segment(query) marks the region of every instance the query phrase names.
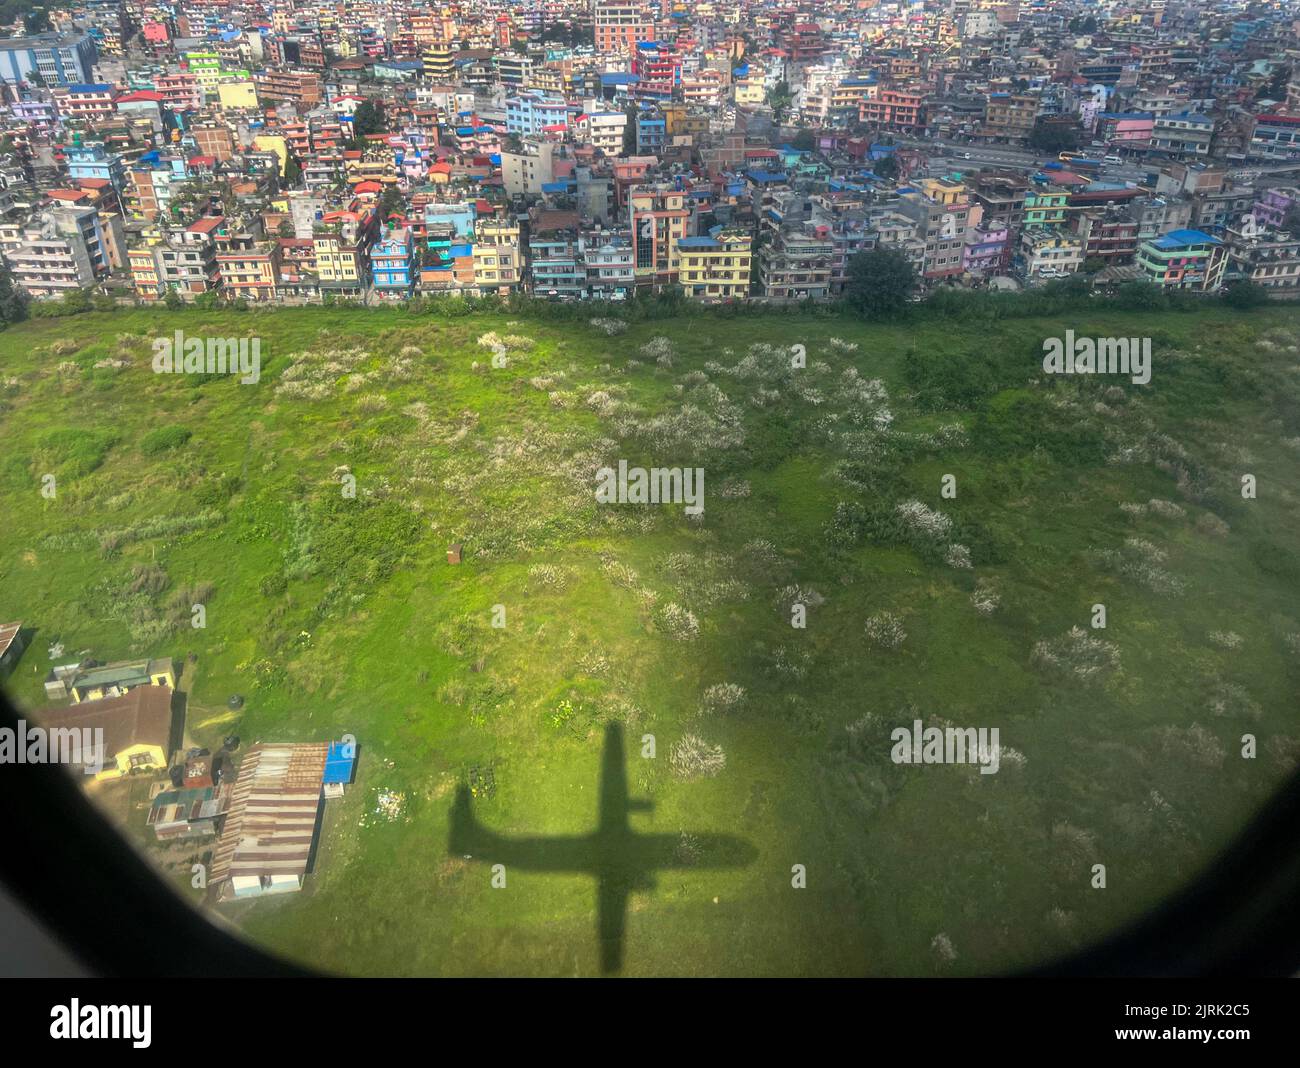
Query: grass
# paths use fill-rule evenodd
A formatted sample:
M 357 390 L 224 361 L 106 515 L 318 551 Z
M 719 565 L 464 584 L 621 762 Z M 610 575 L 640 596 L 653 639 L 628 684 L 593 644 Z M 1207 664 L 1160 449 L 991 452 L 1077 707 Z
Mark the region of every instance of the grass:
M 40 705 L 49 643 L 106 660 L 144 653 L 183 659 L 190 742 L 319 740 L 353 733 L 362 745 L 358 782 L 327 808 L 317 870 L 298 896 L 216 907 L 259 943 L 327 970 L 368 974 L 596 974 L 599 964 L 590 877 L 516 871 L 495 891 L 487 868 L 447 852 L 451 807 L 471 768 L 492 768 L 497 789 L 474 803 L 482 824 L 510 836 L 588 834 L 595 825 L 602 735 L 610 722 L 627 730 L 629 789 L 655 806 L 631 819 L 638 832 L 740 836 L 758 852 L 746 868 L 673 870 L 630 899 L 625 974 L 967 974 L 1033 963 L 1104 935 L 1192 876 L 1269 795 L 1300 752 L 1294 713 L 1300 656 L 1300 540 L 1294 477 L 1300 434 L 1296 323 L 1286 311 L 1098 314 L 1067 323 L 1020 319 L 982 325 L 978 340 L 938 321 L 891 328 L 820 317 L 639 323 L 613 338 L 591 327 L 480 315 L 442 322 L 401 313 L 310 308 L 246 313 L 144 310 L 30 322 L 1 334 L 0 621 L 23 619 L 37 634 L 6 686 L 23 705 Z M 1000 728 L 1002 744 L 1024 756 L 987 777 L 965 767 L 892 765 L 889 733 L 912 722 Z M 1079 336 L 1153 337 L 1152 384 L 1042 376 L 1041 341 L 1069 327 Z M 706 511 L 699 523 L 675 507 L 596 506 L 594 470 L 621 458 L 646 466 L 704 466 Z M 261 382 L 149 373 L 150 338 L 260 336 Z M 1034 660 L 1034 648 L 1088 624 L 1100 602 L 1120 668 L 1093 682 Z M 150 844 L 134 782 L 101 791 L 135 839 L 179 880 L 202 850 Z M 683 782 L 669 768 L 670 747 L 687 732 L 723 748 L 727 765 L 716 777 Z M 896 506 L 912 499 L 944 514 L 949 532 L 936 538 L 901 520 Z M 870 642 L 865 620 L 886 611 L 900 618 L 907 638 L 893 651 Z M 706 690 L 728 682 L 746 691 L 739 706 L 700 712 Z M 789 587 L 810 603 L 805 629 L 791 627 Z M 998 607 L 984 615 L 971 604 L 977 585 L 996 592 Z M 379 790 L 400 797 L 396 820 L 374 813 Z M 791 371 L 784 347 L 806 345 L 808 368 Z M 945 562 L 953 541 L 969 549 L 970 568 Z M 195 598 L 206 606 L 205 630 L 188 625 Z M 1244 473 L 1259 480 L 1256 500 L 1240 496 Z M 1245 733 L 1258 739 L 1258 757 L 1240 758 Z M 446 547 L 460 541 L 466 561 L 449 566 Z M 1093 864 L 1106 865 L 1106 889 L 1093 889 Z M 802 864 L 808 888 L 792 889 L 791 867 Z

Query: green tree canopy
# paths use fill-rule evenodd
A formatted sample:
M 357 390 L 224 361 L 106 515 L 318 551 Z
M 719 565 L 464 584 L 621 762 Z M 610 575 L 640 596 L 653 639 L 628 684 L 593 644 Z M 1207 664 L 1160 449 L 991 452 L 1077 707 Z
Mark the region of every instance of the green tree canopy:
M 858 253 L 850 259 L 845 297 L 848 304 L 862 317 L 870 319 L 885 318 L 898 315 L 904 310 L 917 285 L 916 273 L 906 257 L 896 250 L 878 248 Z

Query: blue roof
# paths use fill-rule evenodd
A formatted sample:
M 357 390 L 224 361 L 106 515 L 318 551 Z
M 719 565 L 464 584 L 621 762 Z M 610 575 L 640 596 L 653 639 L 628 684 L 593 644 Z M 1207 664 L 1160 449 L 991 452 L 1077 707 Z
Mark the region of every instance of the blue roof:
M 1189 245 L 1210 243 L 1211 244 L 1221 244 L 1220 240 L 1199 230 L 1187 229 L 1180 229 L 1165 234 L 1155 240 L 1155 246 L 1162 248 L 1172 248 Z
M 693 237 L 684 237 L 679 239 L 678 243 L 679 247 L 690 248 L 710 248 L 719 247 L 719 242 L 710 237 L 700 236 Z
M 331 742 L 328 750 L 322 783 L 346 783 L 351 781 L 355 760 L 355 747 L 351 750 L 352 756 L 345 755 L 345 744 L 341 742 Z
M 461 256 L 460 257 L 472 255 L 472 244 L 463 243 L 449 245 L 448 254 L 453 257 Z
M 787 175 L 782 172 L 771 172 L 763 170 L 746 171 L 748 179 L 759 184 L 783 182 L 787 181 Z
M 78 93 L 86 93 L 91 92 L 100 93 L 110 91 L 113 87 L 107 83 L 81 83 L 68 86 L 69 92 Z
M 602 85 L 629 85 L 634 84 L 639 81 L 638 75 L 624 72 L 610 72 L 601 74 L 600 79 Z

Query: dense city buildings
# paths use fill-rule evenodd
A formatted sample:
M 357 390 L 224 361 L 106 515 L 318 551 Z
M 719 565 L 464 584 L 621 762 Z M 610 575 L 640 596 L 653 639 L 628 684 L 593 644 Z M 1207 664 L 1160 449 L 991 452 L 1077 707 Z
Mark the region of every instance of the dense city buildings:
M 802 10 L 760 2 L 690 7 L 629 0 L 535 4 L 453 4 L 435 10 L 402 0 L 177 5 L 100 0 L 51 10 L 48 30 L 28 34 L 20 21 L 0 41 L 0 249 L 17 284 L 37 300 L 89 288 L 128 301 L 395 301 L 418 295 L 521 293 L 548 300 L 621 300 L 671 289 L 700 302 L 830 300 L 845 291 L 852 257 L 881 248 L 901 252 L 923 287 L 1031 287 L 1076 273 L 1206 291 L 1246 278 L 1283 297 L 1296 293 L 1293 249 L 1300 238 L 1300 39 L 1285 3 L 1132 3 L 1019 5 L 983 0 L 828 5 Z

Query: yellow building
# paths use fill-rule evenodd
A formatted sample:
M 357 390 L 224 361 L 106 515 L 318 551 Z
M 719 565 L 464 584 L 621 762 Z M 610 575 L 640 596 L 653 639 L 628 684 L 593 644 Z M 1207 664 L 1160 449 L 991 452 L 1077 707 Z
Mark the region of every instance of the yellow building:
M 475 286 L 481 294 L 512 291 L 518 288 L 522 277 L 522 256 L 520 248 L 520 228 L 518 223 L 507 219 L 482 219 L 476 223 L 473 249 Z
M 260 134 L 254 137 L 253 146 L 256 151 L 263 152 L 274 152 L 279 159 L 280 167 L 280 175 L 283 176 L 289 155 L 287 141 L 284 136 L 272 134 Z
M 152 685 L 174 689 L 176 680 L 172 663 L 169 659 L 157 658 L 118 662 L 89 668 L 76 668 L 68 673 L 59 668 L 51 672 L 45 683 L 47 697 L 70 696 L 74 703 L 117 697 L 141 686 Z
M 926 178 L 919 183 L 921 190 L 925 197 L 938 204 L 950 206 L 962 203 L 967 199 L 967 189 L 963 182 L 949 178 Z
M 217 84 L 218 97 L 220 105 L 223 109 L 243 109 L 256 110 L 259 105 L 255 85 L 252 80 L 222 81 Z
M 678 241 L 679 255 L 679 281 L 687 297 L 703 301 L 747 300 L 750 290 L 752 251 L 752 238 L 748 231 L 742 229 L 715 227 L 708 236 L 682 238 Z
M 114 779 L 133 774 L 165 770 L 175 736 L 171 689 L 165 686 L 141 685 L 123 695 L 70 706 L 47 707 L 36 716 L 48 735 L 49 759 L 81 766 L 98 781 Z

